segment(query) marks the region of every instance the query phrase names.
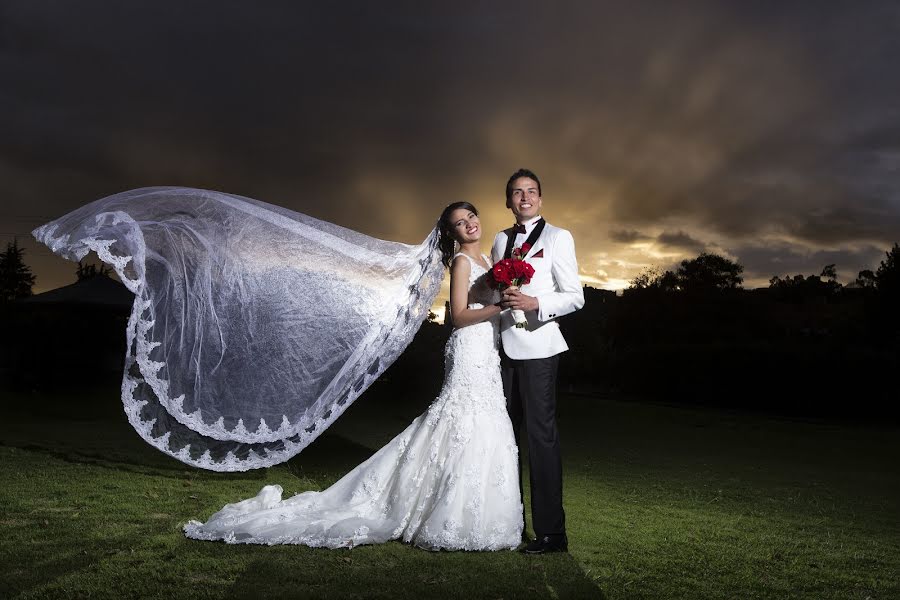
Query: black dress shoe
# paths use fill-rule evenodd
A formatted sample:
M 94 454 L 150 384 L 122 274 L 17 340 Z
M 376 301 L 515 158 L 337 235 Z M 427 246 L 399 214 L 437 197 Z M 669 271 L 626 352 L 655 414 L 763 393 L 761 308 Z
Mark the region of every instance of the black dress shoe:
M 553 552 L 567 552 L 567 538 L 564 534 L 555 536 L 541 536 L 535 539 L 526 545 L 522 552 L 526 554 L 541 554 Z

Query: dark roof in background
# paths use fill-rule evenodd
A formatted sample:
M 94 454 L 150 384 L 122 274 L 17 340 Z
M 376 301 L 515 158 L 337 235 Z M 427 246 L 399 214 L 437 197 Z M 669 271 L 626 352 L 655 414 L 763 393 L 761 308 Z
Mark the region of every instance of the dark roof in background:
M 106 276 L 95 276 L 24 299 L 22 303 L 37 304 L 60 304 L 104 306 L 114 308 L 129 308 L 133 305 L 134 296 L 123 284 Z

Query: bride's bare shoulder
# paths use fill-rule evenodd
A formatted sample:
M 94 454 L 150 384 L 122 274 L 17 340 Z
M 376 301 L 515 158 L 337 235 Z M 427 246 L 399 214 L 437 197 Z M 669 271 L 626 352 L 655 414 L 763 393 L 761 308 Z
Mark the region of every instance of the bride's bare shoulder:
M 471 270 L 471 263 L 469 257 L 468 257 L 462 253 L 458 253 L 452 258 L 450 268 L 451 275 L 467 273 Z

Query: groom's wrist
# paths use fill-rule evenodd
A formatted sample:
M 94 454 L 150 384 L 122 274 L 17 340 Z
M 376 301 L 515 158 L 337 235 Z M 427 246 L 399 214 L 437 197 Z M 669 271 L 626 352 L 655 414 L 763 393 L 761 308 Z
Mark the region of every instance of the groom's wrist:
M 546 321 L 550 321 L 556 318 L 557 314 L 552 307 L 552 302 L 548 302 L 546 298 L 542 309 L 541 301 L 538 297 L 538 308 L 537 312 L 539 320 L 543 322 Z

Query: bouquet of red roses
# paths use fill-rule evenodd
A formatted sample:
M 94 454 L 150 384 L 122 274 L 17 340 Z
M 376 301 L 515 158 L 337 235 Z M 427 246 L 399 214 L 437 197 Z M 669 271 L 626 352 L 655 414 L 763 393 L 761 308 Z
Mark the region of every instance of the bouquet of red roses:
M 511 258 L 503 259 L 494 264 L 491 270 L 492 283 L 501 290 L 514 286 L 519 287 L 529 283 L 534 274 L 534 268 L 523 259 L 530 249 L 530 245 L 526 243 L 520 248 L 513 249 Z M 527 320 L 523 311 L 519 309 L 513 309 L 512 314 L 516 328 L 523 328 L 527 326 Z

